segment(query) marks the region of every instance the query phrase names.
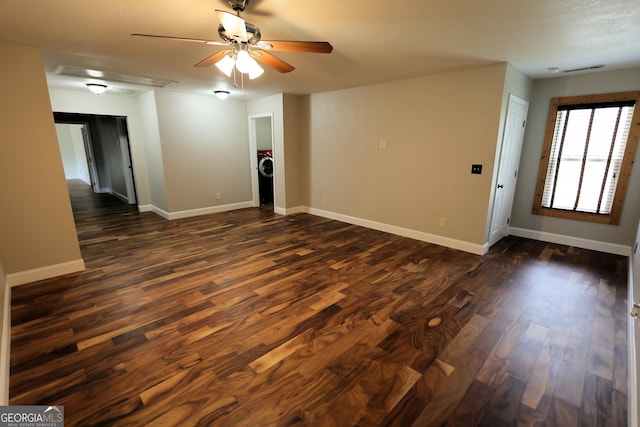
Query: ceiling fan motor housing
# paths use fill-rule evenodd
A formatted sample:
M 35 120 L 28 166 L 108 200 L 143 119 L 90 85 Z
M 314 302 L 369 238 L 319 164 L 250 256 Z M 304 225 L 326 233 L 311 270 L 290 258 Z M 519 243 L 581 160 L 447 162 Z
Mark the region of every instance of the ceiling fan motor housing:
M 241 12 L 245 10 L 246 6 L 249 4 L 249 0 L 228 0 L 229 3 L 232 9 L 237 12 Z
M 259 28 L 254 25 L 249 23 L 245 21 L 245 25 L 247 34 L 247 44 L 256 44 L 260 41 L 261 37 L 261 33 Z M 232 37 L 229 37 L 223 25 L 221 23 L 218 28 L 218 33 L 221 39 L 230 43 L 234 42 L 236 40 Z

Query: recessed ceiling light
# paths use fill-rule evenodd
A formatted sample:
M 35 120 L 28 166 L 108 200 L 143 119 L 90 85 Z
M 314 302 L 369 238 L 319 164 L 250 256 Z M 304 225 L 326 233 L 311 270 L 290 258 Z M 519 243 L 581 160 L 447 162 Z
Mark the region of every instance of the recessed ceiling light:
M 549 67 L 547 70 L 552 73 L 557 73 L 561 71 L 562 70 L 558 67 Z

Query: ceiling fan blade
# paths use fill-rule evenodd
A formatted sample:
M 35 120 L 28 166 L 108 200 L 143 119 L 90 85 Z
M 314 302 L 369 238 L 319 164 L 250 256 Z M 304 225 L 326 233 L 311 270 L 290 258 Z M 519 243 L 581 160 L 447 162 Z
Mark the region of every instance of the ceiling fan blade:
M 232 13 L 219 10 L 215 10 L 217 15 L 228 36 L 232 38 L 239 38 L 241 41 L 246 42 L 247 38 L 246 24 L 244 19 Z
M 287 73 L 293 71 L 295 68 L 289 64 L 274 56 L 264 51 L 256 50 L 250 52 L 251 56 L 258 61 L 272 68 L 281 73 Z
M 230 52 L 229 50 L 225 50 L 216 53 L 204 59 L 198 63 L 193 66 L 195 67 L 206 67 L 216 63 L 217 62 Z
M 191 38 L 178 37 L 148 34 L 133 33 L 132 36 L 148 37 L 151 38 L 167 39 L 179 41 L 198 43 L 201 43 L 209 45 L 227 46 L 231 43 L 208 40 Z
M 260 41 L 256 45 L 262 49 L 273 51 L 301 52 L 322 53 L 328 53 L 332 52 L 333 48 L 331 44 L 327 42 L 317 41 Z

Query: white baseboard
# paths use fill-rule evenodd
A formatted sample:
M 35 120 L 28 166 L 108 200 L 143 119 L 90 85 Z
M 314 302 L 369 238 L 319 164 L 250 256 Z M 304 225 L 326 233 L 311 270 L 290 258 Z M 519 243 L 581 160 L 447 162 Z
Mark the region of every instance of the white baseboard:
M 306 213 L 310 209 L 302 206 L 298 206 L 298 207 L 283 209 L 285 208 L 276 208 L 280 210 L 279 211 L 275 213 L 279 213 L 283 215 L 291 215 L 301 213 Z
M 123 201 L 127 203 L 129 203 L 129 200 L 127 196 L 115 191 L 111 191 L 110 194 L 111 194 Z
M 632 248 L 629 246 L 597 241 L 569 236 L 545 232 L 514 227 L 510 227 L 510 235 L 527 238 L 540 241 L 565 245 L 623 256 L 630 256 Z
M 6 277 L 6 283 L 8 287 L 16 286 L 63 275 L 76 272 L 83 271 L 85 267 L 83 259 L 77 259 L 79 260 L 70 261 L 62 263 L 19 272 L 7 274 Z
M 488 249 L 485 245 L 477 244 L 414 230 L 387 224 L 369 220 L 317 209 L 313 208 L 304 208 L 304 212 L 314 215 L 336 220 L 347 223 L 377 230 L 425 242 L 447 247 L 454 249 L 479 255 L 485 254 Z
M 162 217 L 163 218 L 168 220 L 172 218 L 169 217 L 169 212 L 166 211 L 162 209 L 152 205 L 150 209 L 150 211 Z
M 139 212 L 151 212 L 153 208 L 153 205 L 138 205 L 137 207 Z
M 640 321 L 635 319 L 629 315 L 628 326 L 628 426 L 638 426 L 640 422 L 638 415 L 638 411 L 640 403 L 639 398 L 638 380 L 637 376 L 639 363 L 635 335 L 636 324 Z M 633 256 L 629 256 L 628 291 L 628 311 L 631 312 L 634 301 L 634 293 Z
M 11 318 L 10 314 L 11 304 L 11 294 L 10 287 L 5 283 L 0 289 L 3 289 L 4 293 L 2 301 L 2 310 L 0 323 L 2 330 L 0 330 L 0 406 L 4 406 L 8 405 L 9 399 L 10 358 L 10 346 Z M 4 280 L 4 278 L 0 278 L 0 280 Z
M 254 206 L 253 202 L 248 201 L 239 203 L 195 209 L 182 211 L 172 212 L 167 212 L 163 211 L 159 214 L 164 217 L 171 220 L 186 218 L 191 217 L 234 210 L 252 207 Z

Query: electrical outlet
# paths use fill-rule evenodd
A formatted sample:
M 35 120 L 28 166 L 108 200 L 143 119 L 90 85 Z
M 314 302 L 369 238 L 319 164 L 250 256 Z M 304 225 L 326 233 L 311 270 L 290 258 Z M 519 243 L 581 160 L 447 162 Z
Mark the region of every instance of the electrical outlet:
M 328 198 L 326 195 L 323 199 L 323 204 L 326 204 L 324 205 L 328 204 Z
M 471 169 L 471 173 L 474 174 L 481 174 L 482 172 L 482 165 L 480 164 L 472 164 Z
M 221 193 L 216 193 L 216 200 L 221 200 L 222 198 L 222 197 Z
M 446 227 L 446 223 L 447 221 L 445 217 L 441 217 L 439 221 L 440 228 L 441 227 Z

